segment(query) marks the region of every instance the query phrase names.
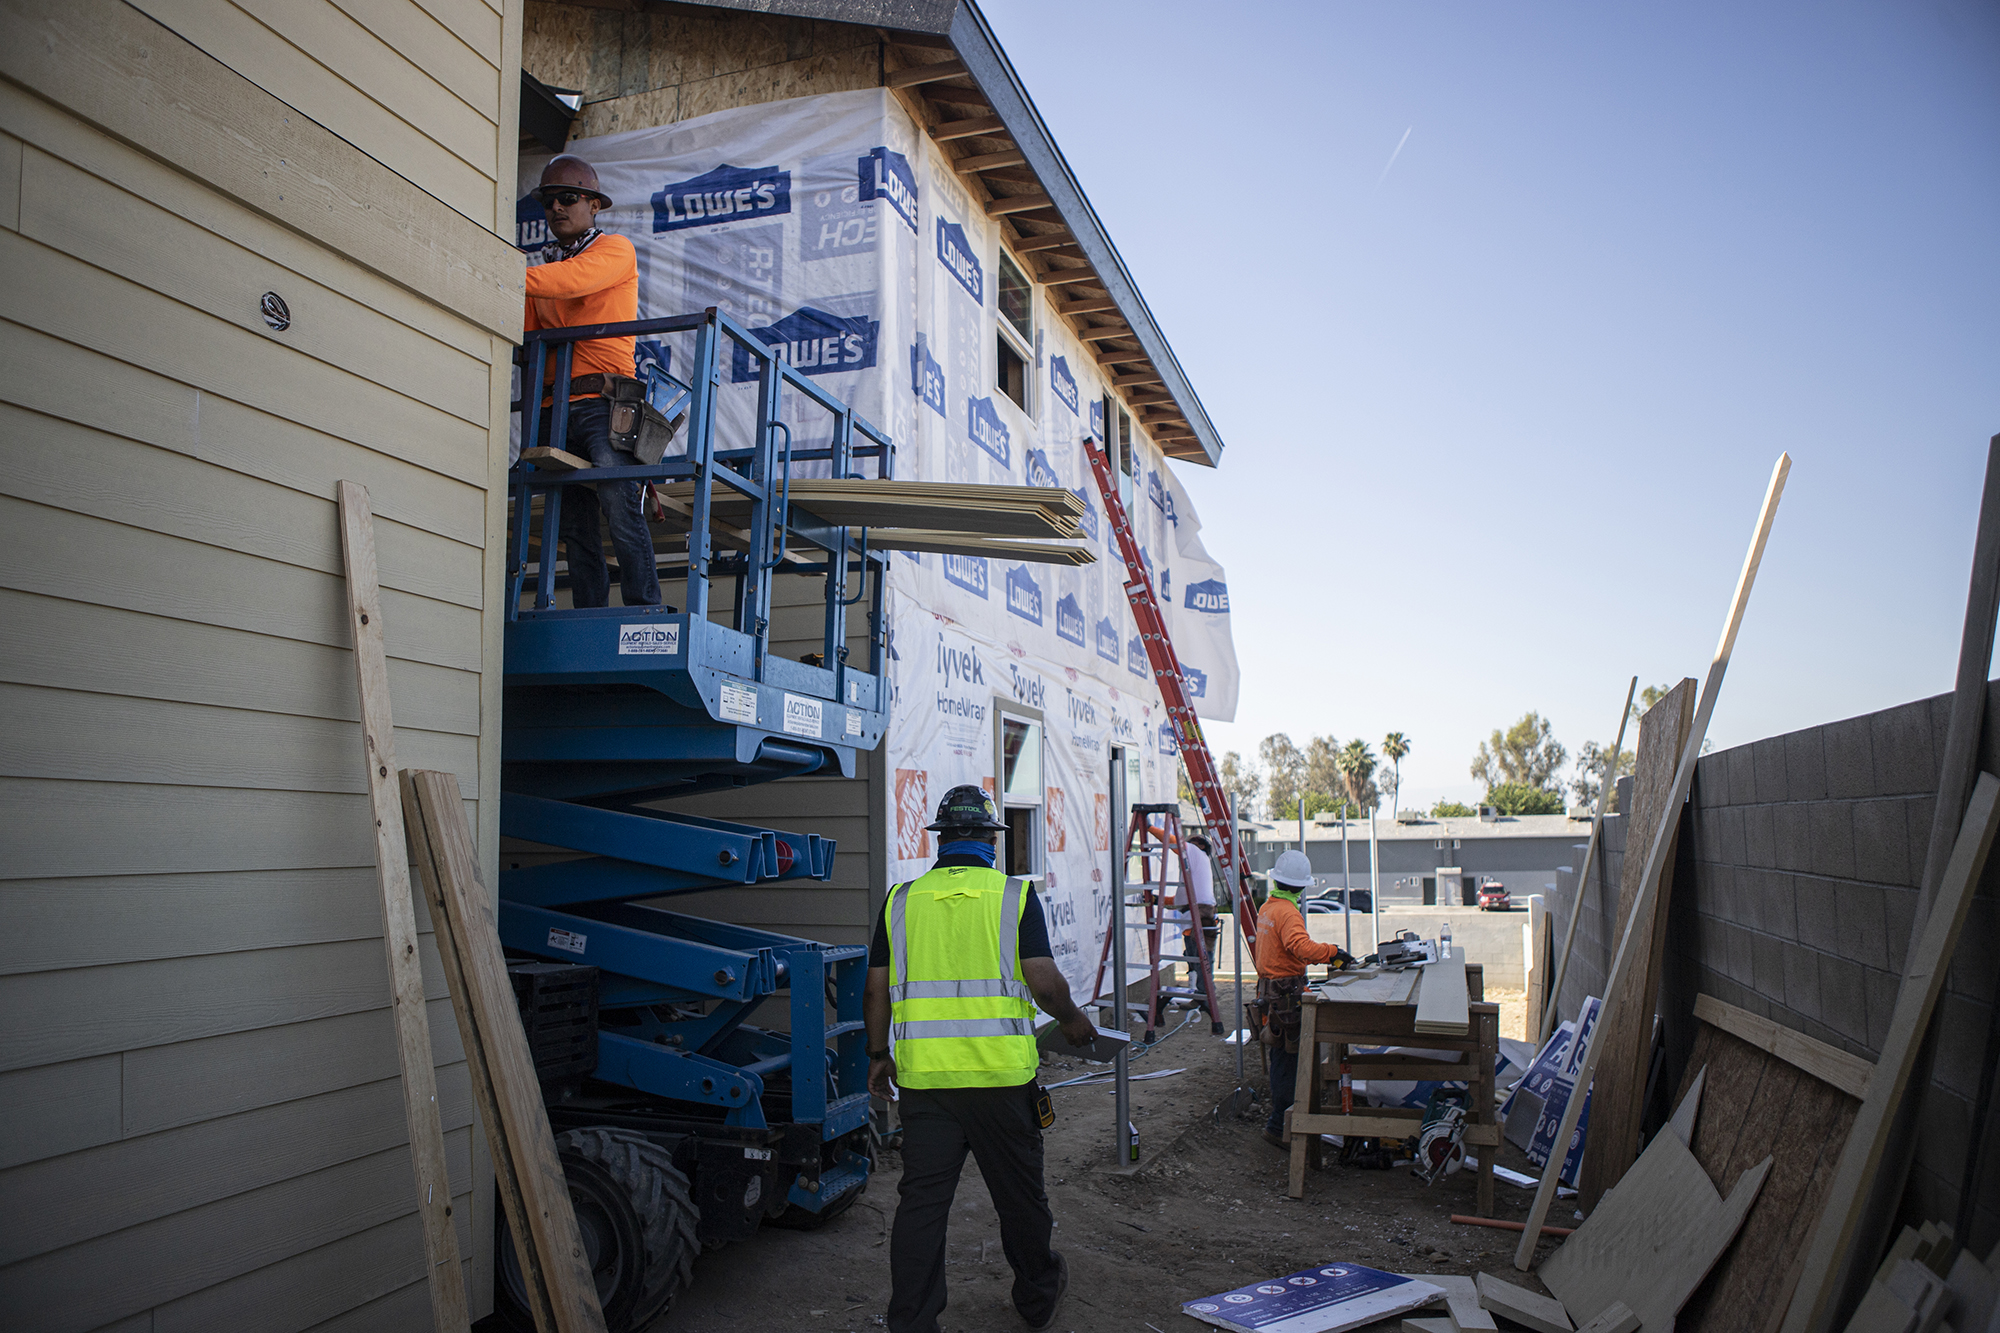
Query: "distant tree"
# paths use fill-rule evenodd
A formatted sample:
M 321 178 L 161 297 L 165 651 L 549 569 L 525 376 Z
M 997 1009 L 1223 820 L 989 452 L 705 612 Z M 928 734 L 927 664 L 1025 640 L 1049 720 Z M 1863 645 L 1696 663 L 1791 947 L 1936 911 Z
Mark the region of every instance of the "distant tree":
M 1264 738 L 1259 744 L 1259 759 L 1266 776 L 1269 811 L 1279 818 L 1283 809 L 1289 808 L 1296 813 L 1298 798 L 1305 776 L 1305 757 L 1285 733 L 1275 733 Z
M 1338 763 L 1344 793 L 1350 806 L 1358 813 L 1365 813 L 1379 807 L 1380 797 L 1374 782 L 1374 774 L 1378 762 L 1365 741 L 1355 740 L 1340 749 Z
M 1400 788 L 1400 759 L 1408 754 L 1411 747 L 1407 736 L 1399 731 L 1392 731 L 1385 736 L 1382 743 L 1382 755 L 1391 762 L 1392 770 L 1382 785 L 1392 804 L 1392 819 L 1397 811 L 1396 801 Z
M 1299 819 L 1301 799 L 1303 801 L 1305 818 L 1310 819 L 1322 813 L 1346 814 L 1349 806 L 1344 799 L 1322 793 L 1307 791 L 1280 806 L 1274 807 L 1269 813 L 1273 820 L 1282 822 Z
M 1220 780 L 1225 794 L 1234 798 L 1239 817 L 1247 818 L 1253 815 L 1262 786 L 1262 776 L 1253 765 L 1246 764 L 1238 752 L 1230 751 L 1224 754 L 1220 768 Z
M 1185 805 L 1199 807 L 1197 795 L 1192 786 L 1184 759 L 1176 764 L 1178 799 Z
M 1558 789 L 1538 787 L 1523 783 L 1502 783 L 1487 792 L 1486 803 L 1493 806 L 1503 815 L 1561 814 L 1565 805 L 1562 794 Z
M 1631 716 L 1635 721 L 1654 706 L 1674 687 L 1673 682 L 1661 685 L 1644 687 L 1639 691 L 1638 700 L 1633 704 Z
M 1322 798 L 1327 804 L 1320 808 L 1330 808 L 1339 798 L 1343 790 L 1339 765 L 1339 743 L 1333 736 L 1314 736 L 1308 743 L 1304 752 L 1305 767 L 1302 788 L 1305 793 Z M 1307 800 L 1309 812 L 1314 802 Z
M 1477 816 L 1476 809 L 1458 802 L 1447 800 L 1440 800 L 1431 807 L 1429 814 L 1434 818 L 1465 818 Z
M 1567 761 L 1567 751 L 1553 736 L 1552 724 L 1531 710 L 1504 732 L 1495 729 L 1488 742 L 1480 743 L 1469 772 L 1490 790 L 1506 783 L 1519 783 L 1538 788 L 1554 787 L 1556 775 Z
M 1586 808 L 1595 807 L 1606 766 L 1606 751 L 1594 741 L 1586 741 L 1580 749 L 1576 763 L 1576 774 L 1569 784 L 1577 805 Z M 1613 791 L 1606 811 L 1616 812 L 1616 778 L 1633 772 L 1635 760 L 1634 752 L 1628 749 L 1619 751 L 1616 767 L 1611 776 Z

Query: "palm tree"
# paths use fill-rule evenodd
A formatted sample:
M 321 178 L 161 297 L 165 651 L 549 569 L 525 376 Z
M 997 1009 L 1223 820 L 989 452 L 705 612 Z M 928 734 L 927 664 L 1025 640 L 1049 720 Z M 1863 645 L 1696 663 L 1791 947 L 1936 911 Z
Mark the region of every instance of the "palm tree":
M 1397 798 L 1400 788 L 1400 759 L 1410 751 L 1410 742 L 1404 733 L 1394 731 L 1386 735 L 1382 744 L 1382 754 L 1391 761 L 1395 777 L 1395 782 L 1391 789 L 1392 803 L 1392 821 L 1397 813 Z
M 1372 809 L 1380 800 L 1372 779 L 1378 762 L 1364 741 L 1354 740 L 1341 748 L 1337 762 L 1350 808 L 1357 812 Z

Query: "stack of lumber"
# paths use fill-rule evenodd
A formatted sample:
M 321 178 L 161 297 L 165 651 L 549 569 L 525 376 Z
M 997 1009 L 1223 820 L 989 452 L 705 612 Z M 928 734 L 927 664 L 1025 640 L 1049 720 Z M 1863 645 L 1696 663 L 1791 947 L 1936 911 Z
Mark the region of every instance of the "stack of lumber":
M 876 528 L 884 527 L 950 531 L 1003 537 L 1072 539 L 1080 535 L 1086 506 L 1076 494 L 1059 488 L 887 480 L 818 479 L 793 478 L 788 503 L 831 525 Z M 711 511 L 718 516 L 740 519 L 749 515 L 751 500 L 725 485 L 714 483 Z M 663 489 L 666 496 L 692 502 L 694 482 L 673 483 Z
M 1880 1264 L 1868 1291 L 1846 1327 L 1847 1333 L 1925 1333 L 1947 1326 L 1961 1333 L 1989 1333 L 2000 1321 L 2000 1247 L 1984 1263 L 1954 1246 L 1951 1226 L 1927 1222 L 1921 1229 L 1906 1227 Z
M 1422 969 L 1422 981 L 1417 992 L 1417 1010 L 1414 1020 L 1415 1032 L 1428 1035 L 1465 1036 L 1469 1028 L 1468 992 L 1464 957 L 1460 956 L 1425 965 Z

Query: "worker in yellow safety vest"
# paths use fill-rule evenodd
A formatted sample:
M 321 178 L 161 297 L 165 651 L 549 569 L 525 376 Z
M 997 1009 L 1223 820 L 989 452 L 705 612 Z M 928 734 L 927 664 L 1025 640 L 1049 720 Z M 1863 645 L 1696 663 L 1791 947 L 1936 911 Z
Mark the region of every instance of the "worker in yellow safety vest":
M 1052 960 L 1045 914 L 1030 882 L 996 870 L 995 834 L 1006 830 L 991 797 L 979 786 L 959 786 L 946 794 L 929 829 L 939 834 L 939 859 L 922 878 L 891 887 L 873 934 L 864 1002 L 872 1094 L 900 1104 L 903 1168 L 891 1246 L 892 1293 L 886 1320 L 890 1333 L 936 1333 L 946 1301 L 946 1223 L 967 1152 L 975 1157 L 999 1216 L 1003 1252 L 1015 1275 L 1012 1302 L 1032 1329 L 1052 1327 L 1067 1285 L 1067 1262 L 1050 1248 L 1053 1218 L 1044 1187 L 1042 1130 L 1054 1119 L 1035 1077 L 1040 1062 L 1033 1021 L 1037 1003 L 1055 1018 L 1071 1045 L 1089 1045 L 1097 1036 L 1093 1023 L 1073 1002 L 1067 981 Z

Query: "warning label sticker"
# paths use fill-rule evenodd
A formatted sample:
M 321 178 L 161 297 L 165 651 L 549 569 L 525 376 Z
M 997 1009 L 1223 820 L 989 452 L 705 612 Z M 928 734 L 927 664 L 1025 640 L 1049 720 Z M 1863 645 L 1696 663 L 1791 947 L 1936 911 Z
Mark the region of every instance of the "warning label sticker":
M 680 651 L 680 624 L 630 623 L 619 625 L 618 655 L 678 655 Z
M 757 690 L 726 680 L 720 686 L 720 708 L 722 720 L 745 725 L 755 725 L 757 718 Z
M 862 734 L 862 730 L 858 714 L 849 710 L 845 715 L 844 726 L 845 735 L 849 737 L 858 737 Z
M 783 728 L 787 734 L 818 738 L 823 734 L 823 706 L 821 700 L 787 693 L 783 695 L 784 703 L 784 715 Z
M 580 955 L 585 954 L 587 935 L 559 928 L 551 928 L 548 933 L 547 946 L 551 949 Z

